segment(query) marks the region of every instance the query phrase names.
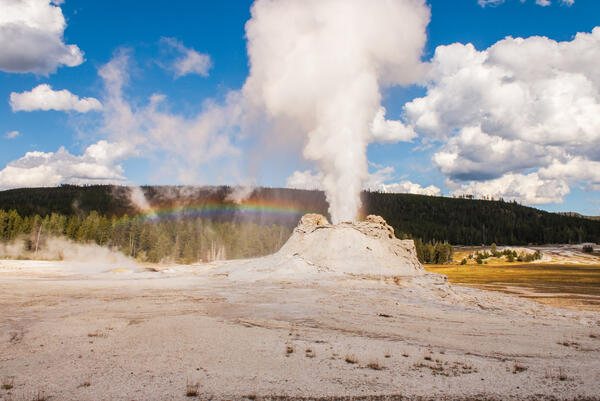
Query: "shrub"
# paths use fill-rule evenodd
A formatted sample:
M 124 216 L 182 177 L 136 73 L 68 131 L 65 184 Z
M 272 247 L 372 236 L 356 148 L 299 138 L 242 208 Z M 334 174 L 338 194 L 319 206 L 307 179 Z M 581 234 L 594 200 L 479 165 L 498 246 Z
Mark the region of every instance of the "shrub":
M 195 397 L 198 395 L 199 391 L 199 384 L 198 382 L 194 383 L 187 382 L 186 385 L 186 396 L 189 397 Z
M 358 363 L 358 360 L 356 356 L 352 355 L 346 355 L 345 360 L 345 362 L 350 364 L 354 364 Z
M 513 368 L 512 373 L 515 374 L 523 372 L 528 370 L 528 368 L 526 366 L 522 365 L 517 362 L 515 362 Z
M 14 378 L 12 377 L 5 377 L 2 381 L 2 383 L 1 388 L 5 390 L 9 390 L 13 388 L 14 386 Z
M 386 368 L 380 364 L 376 361 L 371 361 L 365 366 L 368 368 L 374 370 L 382 370 Z
M 497 245 L 494 243 L 492 243 L 491 248 L 491 252 L 492 256 L 497 258 L 501 257 L 503 253 L 498 251 L 497 249 Z

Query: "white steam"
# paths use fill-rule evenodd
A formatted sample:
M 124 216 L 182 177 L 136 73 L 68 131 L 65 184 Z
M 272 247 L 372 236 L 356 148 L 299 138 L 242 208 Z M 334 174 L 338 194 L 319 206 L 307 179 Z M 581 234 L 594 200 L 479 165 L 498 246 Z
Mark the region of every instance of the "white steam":
M 145 195 L 141 188 L 136 186 L 130 188 L 129 197 L 130 201 L 139 211 L 144 212 L 150 211 L 152 208 L 145 196 Z
M 400 121 L 386 124 L 381 113 L 381 86 L 414 83 L 422 72 L 421 53 L 426 40 L 426 28 L 431 13 L 424 0 L 394 0 L 382 1 L 360 0 L 257 0 L 252 7 L 252 17 L 246 26 L 250 64 L 250 75 L 243 88 L 244 97 L 252 105 L 265 112 L 268 118 L 287 122 L 291 131 L 280 135 L 289 135 L 297 128 L 307 135 L 303 154 L 307 159 L 315 161 L 323 176 L 323 185 L 330 207 L 332 222 L 355 220 L 360 206 L 359 194 L 368 174 L 366 151 L 368 142 L 378 140 L 410 140 L 414 135 Z M 374 120 L 378 123 L 379 132 L 372 134 Z
M 232 188 L 230 193 L 226 196 L 225 200 L 235 202 L 233 203 L 239 204 L 251 196 L 255 189 L 255 187 L 250 185 L 243 186 L 242 185 Z
M 83 244 L 75 243 L 68 239 L 60 237 L 50 237 L 43 240 L 43 245 L 36 251 L 25 249 L 23 240 L 17 240 L 11 243 L 0 243 L 0 259 L 8 258 L 13 259 L 61 260 L 73 262 L 84 262 L 91 266 L 104 266 L 108 265 L 133 266 L 137 266 L 135 260 L 126 256 L 120 252 L 94 244 Z

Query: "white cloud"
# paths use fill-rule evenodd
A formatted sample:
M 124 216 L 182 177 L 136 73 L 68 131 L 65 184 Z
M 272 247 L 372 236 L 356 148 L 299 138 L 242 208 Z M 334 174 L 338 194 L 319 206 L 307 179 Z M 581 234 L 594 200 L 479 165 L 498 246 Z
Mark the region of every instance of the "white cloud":
M 371 135 L 371 142 L 388 143 L 393 143 L 401 141 L 408 142 L 415 138 L 417 135 L 412 127 L 404 125 L 402 121 L 392 120 L 385 120 L 386 109 L 384 107 L 380 107 L 373 120 L 370 127 Z
M 81 113 L 85 113 L 94 110 L 102 110 L 102 105 L 98 100 L 92 97 L 80 98 L 65 89 L 57 91 L 53 90 L 48 84 L 41 84 L 30 91 L 21 93 L 12 92 L 10 95 L 10 104 L 13 111 L 55 110 L 62 111 L 68 111 L 73 110 Z
M 440 196 L 441 194 L 440 188 L 433 185 L 423 187 L 419 184 L 406 180 L 390 183 L 387 184 L 383 183 L 374 187 L 366 188 L 372 191 L 376 191 L 386 193 L 403 193 L 424 195 L 433 196 Z
M 433 164 L 439 168 L 441 172 L 452 179 L 465 180 L 485 180 L 498 177 L 509 172 L 518 172 L 550 163 L 552 158 L 553 149 L 519 140 L 508 140 L 498 136 L 492 136 L 482 132 L 481 127 L 464 127 L 433 155 Z
M 367 180 L 363 185 L 363 188 L 368 190 L 389 193 L 405 193 L 427 195 L 434 196 L 438 196 L 442 193 L 438 187 L 431 185 L 427 187 L 423 187 L 419 184 L 407 180 L 395 181 L 395 169 L 390 166 L 386 167 L 383 167 L 370 174 Z
M 488 5 L 495 6 L 503 3 L 506 0 L 478 0 L 478 4 L 483 7 L 487 6 Z
M 173 38 L 162 38 L 161 42 L 166 44 L 174 50 L 178 52 L 180 56 L 176 58 L 170 67 L 174 72 L 175 79 L 190 74 L 198 74 L 205 77 L 209 76 L 209 71 L 212 66 L 212 61 L 210 55 L 200 53 L 190 48 L 185 47 L 181 42 Z
M 508 173 L 499 178 L 491 180 L 478 182 L 472 181 L 465 184 L 458 184 L 448 180 L 447 185 L 455 188 L 451 193 L 453 196 L 472 195 L 477 198 L 490 196 L 496 199 L 502 198 L 505 200 L 514 200 L 518 202 L 531 205 L 563 202 L 564 198 L 570 191 L 569 187 L 565 181 L 557 179 L 542 179 L 538 173 L 522 174 L 516 174 Z
M 485 51 L 478 52 L 472 45 L 454 44 L 437 48 L 427 83 L 428 92 L 426 97 L 417 99 L 406 105 L 407 117 L 418 131 L 436 139 L 442 139 L 467 126 L 481 126 L 483 132 L 508 138 L 528 140 L 533 143 L 578 146 L 584 141 L 597 141 L 600 136 L 596 128 L 600 125 L 600 105 L 598 89 L 600 85 L 600 74 L 590 63 L 600 62 L 600 28 L 596 28 L 591 34 L 580 34 L 571 42 L 558 43 L 543 37 L 504 39 Z
M 104 83 L 105 91 L 103 113 L 104 125 L 102 129 L 106 135 L 118 142 L 124 141 L 148 155 L 161 153 L 161 164 L 175 174 L 180 182 L 189 183 L 197 183 L 202 172 L 200 166 L 222 159 L 239 156 L 240 152 L 233 142 L 242 111 L 239 93 L 231 92 L 224 103 L 219 105 L 207 100 L 200 114 L 191 117 L 170 113 L 167 108 L 166 96 L 159 94 L 152 95 L 146 104 L 140 105 L 128 101 L 123 93 L 129 79 L 127 71 L 130 67 L 130 52 L 121 50 L 109 63 L 101 67 L 99 73 Z M 233 165 L 228 166 L 233 169 Z
M 600 162 L 588 160 L 581 157 L 577 156 L 567 158 L 563 161 L 555 160 L 547 167 L 539 169 L 539 173 L 540 177 L 548 179 L 563 179 L 572 182 L 578 183 L 584 187 L 584 189 L 591 191 L 600 191 Z
M 544 37 L 516 38 L 509 37 L 482 51 L 478 51 L 471 45 L 455 44 L 437 47 L 426 81 L 427 95 L 405 104 L 406 124 L 413 127 L 422 137 L 425 142 L 442 142 L 441 146 L 433 157 L 434 165 L 456 185 L 466 181 L 467 189 L 476 191 L 491 190 L 496 197 L 502 189 L 508 191 L 505 197 L 545 204 L 548 199 L 561 199 L 569 185 L 580 184 L 587 188 L 595 188 L 597 181 L 583 170 L 600 161 L 600 71 L 594 67 L 600 63 L 600 26 L 589 33 L 578 33 L 572 41 L 557 42 Z M 558 186 L 556 196 L 549 196 L 545 191 L 552 182 Z M 528 188 L 522 194 L 514 188 L 520 182 Z M 568 173 L 572 169 L 578 173 Z
M 7 139 L 13 139 L 19 136 L 20 136 L 20 132 L 16 130 L 12 130 L 14 131 L 7 132 L 4 137 Z
M 367 180 L 363 183 L 362 188 L 366 190 L 388 193 L 403 193 L 418 194 L 434 196 L 438 196 L 442 193 L 439 188 L 432 185 L 427 187 L 423 187 L 419 184 L 406 180 L 394 182 L 394 175 L 395 171 L 393 167 L 383 167 L 368 175 Z M 296 171 L 286 180 L 286 187 L 290 188 L 312 190 L 318 190 L 323 188 L 323 183 L 324 175 L 321 173 L 315 173 L 309 170 L 303 171 Z
M 66 27 L 66 23 L 61 8 L 56 5 L 63 2 L 43 0 L 0 0 L 0 64 L 0 69 L 7 72 L 26 73 L 31 72 L 45 75 L 55 72 L 60 65 L 77 66 L 83 62 L 83 52 L 75 45 L 68 45 L 63 42 L 63 33 Z
M 62 147 L 56 152 L 27 152 L 23 157 L 7 164 L 5 168 L 0 171 L 0 189 L 4 190 L 19 187 L 33 187 L 54 186 L 66 183 L 71 184 L 124 184 L 128 182 L 123 174 L 123 168 L 117 163 L 121 160 L 132 155 L 132 148 L 126 143 L 109 143 L 105 141 L 100 141 L 88 147 L 82 155 L 78 156 L 72 155 Z
M 309 170 L 304 171 L 295 171 L 286 181 L 286 187 L 289 188 L 309 190 L 322 190 L 323 173 L 315 173 Z
M 488 6 L 486 5 L 495 6 L 502 4 L 507 0 L 478 0 L 478 4 L 483 7 Z M 551 5 L 551 0 L 534 0 L 537 5 L 545 7 Z M 574 0 L 560 0 L 560 3 L 565 5 L 570 6 L 574 4 Z M 528 0 L 519 0 L 523 3 Z

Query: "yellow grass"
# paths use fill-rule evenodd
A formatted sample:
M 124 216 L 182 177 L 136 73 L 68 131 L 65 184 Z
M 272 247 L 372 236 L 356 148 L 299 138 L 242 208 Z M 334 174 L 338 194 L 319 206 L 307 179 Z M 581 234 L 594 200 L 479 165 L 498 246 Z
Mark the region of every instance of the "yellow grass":
M 598 310 L 600 306 L 600 265 L 563 265 L 532 263 L 514 263 L 501 265 L 425 265 L 426 270 L 446 275 L 450 282 L 461 285 L 466 285 L 480 288 L 512 293 L 554 304 L 574 305 L 580 308 Z M 556 301 L 564 299 L 564 303 Z

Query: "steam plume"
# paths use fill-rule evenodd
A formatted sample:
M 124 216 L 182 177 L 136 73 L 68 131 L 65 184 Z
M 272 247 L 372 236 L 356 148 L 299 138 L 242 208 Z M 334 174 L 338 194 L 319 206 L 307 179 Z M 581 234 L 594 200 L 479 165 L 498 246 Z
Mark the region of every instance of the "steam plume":
M 289 136 L 294 128 L 307 135 L 303 152 L 305 158 L 315 161 L 323 176 L 323 182 L 333 222 L 355 220 L 360 205 L 359 194 L 368 172 L 366 149 L 369 142 L 377 139 L 372 133 L 373 120 L 381 118 L 381 87 L 386 85 L 409 84 L 417 80 L 423 68 L 420 59 L 426 39 L 426 28 L 431 14 L 424 0 L 257 0 L 252 7 L 252 17 L 246 26 L 250 64 L 250 74 L 243 88 L 244 97 L 252 105 L 264 111 L 270 119 L 289 122 L 290 132 L 280 134 Z M 394 126 L 403 138 L 411 137 L 409 129 L 398 122 Z

